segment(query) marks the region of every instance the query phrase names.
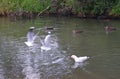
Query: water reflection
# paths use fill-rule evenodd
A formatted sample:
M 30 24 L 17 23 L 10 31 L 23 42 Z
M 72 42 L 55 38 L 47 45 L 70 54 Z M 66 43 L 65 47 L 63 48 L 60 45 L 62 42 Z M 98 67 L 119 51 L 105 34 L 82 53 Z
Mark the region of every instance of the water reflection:
M 21 27 L 21 23 L 20 21 L 12 22 L 12 23 L 5 19 L 3 20 L 0 19 L 0 50 L 0 74 L 1 78 L 6 79 L 59 79 L 79 79 L 77 78 L 86 79 L 111 79 L 109 78 L 119 79 L 120 67 L 119 61 L 120 59 L 119 55 L 120 41 L 120 36 L 119 38 L 120 31 L 113 32 L 109 35 L 105 34 L 104 26 L 103 22 L 94 20 L 86 20 L 66 18 L 60 18 L 47 18 L 43 18 L 31 20 L 24 22 L 25 27 Z M 27 30 L 29 27 L 27 26 L 31 26 L 34 25 L 39 27 L 37 28 L 44 26 L 53 26 L 61 28 L 54 31 L 50 35 L 50 45 L 51 50 L 47 51 L 41 51 L 41 46 L 43 45 L 40 41 L 39 37 L 40 37 L 43 43 L 48 34 L 45 33 L 45 30 L 41 29 L 39 34 L 34 42 L 34 45 L 31 47 L 26 46 L 24 43 L 26 40 L 26 34 Z M 77 56 L 82 56 L 86 55 L 92 57 L 88 62 L 77 64 L 79 63 L 73 63 L 71 58 L 69 56 L 73 55 L 71 54 L 79 55 Z M 84 33 L 78 34 L 74 36 L 72 34 L 72 30 L 76 28 L 75 25 L 78 24 L 78 28 L 84 29 Z M 114 26 L 118 26 L 120 22 L 113 21 L 110 23 L 114 25 Z M 89 71 L 90 73 L 86 72 Z M 6 39 L 3 38 L 5 37 Z
M 19 50 L 17 56 L 19 60 L 21 63 L 20 64 L 22 68 L 22 72 L 24 76 L 24 79 L 40 79 L 40 73 L 38 67 L 38 63 L 37 65 L 38 61 L 38 57 L 36 55 L 38 54 L 35 53 L 36 49 L 35 51 L 36 48 L 35 47 L 31 48 L 32 47 L 19 46 Z
M 40 35 L 40 37 L 43 42 L 44 41 L 46 47 L 50 47 L 52 49 L 48 51 L 41 51 L 41 44 L 36 42 L 40 42 L 39 40 L 35 40 L 35 42 L 34 46 L 30 47 L 26 47 L 28 46 L 22 44 L 16 47 L 19 49 L 17 56 L 20 62 L 21 60 L 22 64 L 21 65 L 23 69 L 22 72 L 24 76 L 25 74 L 25 79 L 51 79 L 49 78 L 57 79 L 55 78 L 60 79 L 60 77 L 66 74 L 72 73 L 71 72 L 70 62 L 71 62 L 69 58 L 68 58 L 66 53 L 64 53 L 64 51 L 58 48 L 59 46 L 57 36 L 55 34 L 50 34 L 52 33 L 46 35 Z M 44 39 L 41 38 L 42 37 L 44 37 Z M 23 37 L 22 40 L 24 40 Z
M 75 69 L 79 67 L 82 69 L 86 68 L 84 67 L 87 66 L 88 62 L 75 62 L 74 65 L 70 66 Z
M 5 79 L 4 74 L 6 73 L 4 72 L 3 62 L 0 60 L 0 79 Z M 1 58 L 0 58 L 1 59 Z
M 4 61 L 2 59 L 2 55 L 1 54 L 2 50 L 3 50 L 4 50 L 4 46 L 3 45 L 0 45 L 0 48 L 3 49 L 1 50 L 0 51 L 0 79 L 5 79 L 4 76 L 5 73 L 4 68 Z M 2 43 L 2 39 L 0 39 L 0 43 L 2 44 L 1 41 Z
M 23 69 L 22 73 L 25 75 L 25 79 L 40 79 L 40 73 L 38 71 L 38 66 L 35 64 L 34 63 L 35 58 L 34 60 L 31 54 L 32 53 L 27 52 L 28 54 L 24 57 L 26 57 L 24 61 L 23 68 Z M 32 62 L 32 60 L 33 60 L 33 61 Z

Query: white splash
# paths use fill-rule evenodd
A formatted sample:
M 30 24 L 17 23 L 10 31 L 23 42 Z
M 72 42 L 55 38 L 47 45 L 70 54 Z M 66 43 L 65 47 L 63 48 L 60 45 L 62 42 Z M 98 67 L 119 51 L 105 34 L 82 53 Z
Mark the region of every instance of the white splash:
M 40 78 L 40 74 L 36 72 L 32 66 L 27 66 L 23 69 L 22 73 L 23 72 L 26 77 L 24 78 L 27 79 L 39 79 Z

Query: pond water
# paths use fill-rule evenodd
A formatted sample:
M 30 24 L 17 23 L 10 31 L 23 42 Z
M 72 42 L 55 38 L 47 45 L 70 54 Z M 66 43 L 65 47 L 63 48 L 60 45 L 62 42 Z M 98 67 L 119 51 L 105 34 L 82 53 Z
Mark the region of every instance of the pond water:
M 43 17 L 41 18 L 36 18 L 28 20 L 24 19 L 16 19 L 4 18 L 0 18 L 0 79 L 119 79 L 120 77 L 120 45 L 120 24 L 119 20 L 100 20 L 88 19 L 84 19 L 69 17 Z M 40 32 L 39 33 L 37 37 L 40 37 L 43 41 L 48 34 L 46 30 L 44 29 L 47 27 L 54 27 L 55 29 L 51 31 L 51 33 L 52 43 L 55 45 L 50 48 L 52 49 L 47 51 L 41 50 L 41 44 L 40 39 L 36 38 L 34 45 L 35 46 L 29 47 L 23 43 L 27 40 L 26 35 L 28 31 L 29 27 L 30 27 L 33 26 L 35 27 L 34 33 Z M 89 59 L 84 62 L 80 64 L 75 63 L 73 59 L 69 56 L 74 55 L 72 54 L 79 56 L 86 56 L 90 57 Z M 107 32 L 103 29 L 107 25 L 112 26 L 117 28 L 117 30 L 113 32 Z M 79 29 L 83 31 L 82 33 L 74 34 L 72 31 L 75 29 Z

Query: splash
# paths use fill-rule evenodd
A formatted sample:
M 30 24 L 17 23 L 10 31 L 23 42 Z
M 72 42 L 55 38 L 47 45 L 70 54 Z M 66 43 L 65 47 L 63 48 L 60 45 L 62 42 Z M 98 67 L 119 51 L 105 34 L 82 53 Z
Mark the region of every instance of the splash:
M 41 45 L 42 43 L 41 49 L 47 51 L 53 49 L 54 47 L 58 47 L 57 41 L 55 40 L 55 36 L 52 36 L 50 31 L 49 33 L 48 31 L 48 36 L 47 34 L 45 38 L 43 42 L 40 38 Z

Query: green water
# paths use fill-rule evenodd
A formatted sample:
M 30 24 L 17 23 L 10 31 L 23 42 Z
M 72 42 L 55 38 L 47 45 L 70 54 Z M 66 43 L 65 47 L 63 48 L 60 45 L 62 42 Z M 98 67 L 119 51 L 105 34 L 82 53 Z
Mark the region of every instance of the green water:
M 119 26 L 120 28 L 120 24 L 119 20 L 111 20 L 109 21 L 101 20 L 85 19 L 66 17 L 44 17 L 40 18 L 37 18 L 29 20 L 22 19 L 18 19 L 14 20 L 9 18 L 0 18 L 0 79 L 119 79 L 120 77 L 120 46 L 120 31 Z M 26 35 L 28 31 L 29 27 L 33 26 L 36 27 L 35 28 L 35 33 L 37 33 L 41 28 L 39 35 L 38 35 L 43 41 L 48 32 L 44 29 L 46 26 L 51 27 L 51 26 L 55 28 L 56 29 L 51 32 L 53 38 L 52 39 L 56 40 L 57 47 L 55 47 L 48 51 L 41 51 L 41 44 L 39 40 L 35 40 L 35 45 L 32 47 L 28 47 L 23 43 L 27 40 Z M 78 56 L 89 56 L 90 58 L 86 61 L 83 63 L 76 66 L 75 65 L 74 61 L 69 57 L 73 54 L 74 54 Z M 104 29 L 105 25 L 109 25 L 117 28 L 117 30 L 113 32 L 106 33 Z M 79 34 L 73 34 L 73 29 L 78 29 L 83 30 L 83 32 Z

